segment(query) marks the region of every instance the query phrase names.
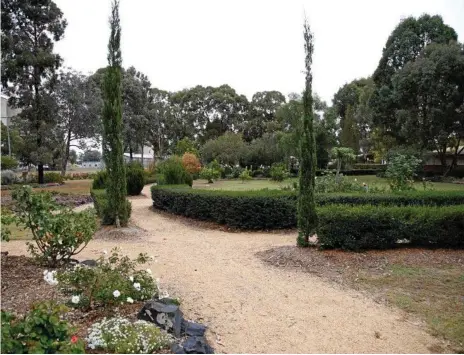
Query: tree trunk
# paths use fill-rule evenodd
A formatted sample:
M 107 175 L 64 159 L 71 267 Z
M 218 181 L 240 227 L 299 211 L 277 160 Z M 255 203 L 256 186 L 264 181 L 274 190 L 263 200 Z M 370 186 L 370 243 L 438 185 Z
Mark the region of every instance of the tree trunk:
M 71 134 L 71 130 L 69 128 L 68 133 L 67 139 L 66 141 L 65 154 L 63 158 L 61 172 L 61 176 L 65 177 L 66 171 L 67 163 L 69 159 Z
M 38 166 L 38 183 L 40 184 L 44 184 L 44 167 L 42 163 L 39 163 Z
M 141 154 L 141 162 L 143 168 L 144 166 L 144 147 L 142 143 L 141 149 L 142 147 Z
M 130 159 L 131 163 L 133 159 L 133 153 L 132 146 L 133 145 L 129 144 L 129 149 Z

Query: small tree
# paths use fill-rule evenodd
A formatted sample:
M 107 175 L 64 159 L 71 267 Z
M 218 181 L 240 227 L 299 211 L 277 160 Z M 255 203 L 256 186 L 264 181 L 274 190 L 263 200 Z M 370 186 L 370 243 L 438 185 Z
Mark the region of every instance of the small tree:
M 115 224 L 118 229 L 121 225 L 120 220 L 128 220 L 123 217 L 128 215 L 128 205 L 126 201 L 126 177 L 123 153 L 123 140 L 122 133 L 123 129 L 122 116 L 121 75 L 121 64 L 122 60 L 121 56 L 120 43 L 121 31 L 119 13 L 119 1 L 115 0 L 112 4 L 112 13 L 110 19 L 111 32 L 108 47 L 108 65 L 105 75 L 103 87 L 104 106 L 103 109 L 103 124 L 104 128 L 103 147 L 104 157 L 109 179 L 107 188 L 108 202 L 108 208 L 114 215 Z
M 336 159 L 337 165 L 336 176 L 338 180 L 339 175 L 342 165 L 342 163 L 347 162 L 355 161 L 356 157 L 354 153 L 353 149 L 344 147 L 334 147 L 331 152 L 332 157 Z
M 191 153 L 185 153 L 182 157 L 182 163 L 186 171 L 191 174 L 195 174 L 201 171 L 201 166 L 200 162 L 198 158 L 195 154 Z
M 415 170 L 421 165 L 421 160 L 414 156 L 410 156 L 399 154 L 392 157 L 388 164 L 387 169 L 385 175 L 389 181 L 390 187 L 392 191 L 398 191 L 413 190 L 414 177 L 416 176 Z
M 316 156 L 316 148 L 314 132 L 313 98 L 312 95 L 312 74 L 311 70 L 313 49 L 314 49 L 313 38 L 308 21 L 305 19 L 304 28 L 305 68 L 306 69 L 305 86 L 305 90 L 303 96 L 303 101 L 302 134 L 300 144 L 300 159 L 299 182 L 298 211 L 298 224 L 299 234 L 297 244 L 305 247 L 309 245 L 309 236 L 316 233 L 318 222 L 314 198 L 315 178 L 315 171 L 317 167 Z
M 250 171 L 246 168 L 240 173 L 239 177 L 243 184 L 245 181 L 252 180 L 252 176 L 250 175 Z

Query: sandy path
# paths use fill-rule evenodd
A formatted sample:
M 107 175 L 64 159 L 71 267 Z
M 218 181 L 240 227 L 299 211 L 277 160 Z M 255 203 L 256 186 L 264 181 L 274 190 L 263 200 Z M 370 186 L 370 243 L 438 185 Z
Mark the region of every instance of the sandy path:
M 151 268 L 161 279 L 161 286 L 167 288 L 182 299 L 182 307 L 186 316 L 200 321 L 208 325 L 210 329 L 208 336 L 216 352 L 243 353 L 429 353 L 428 346 L 438 342 L 420 327 L 405 321 L 402 313 L 378 304 L 354 291 L 345 290 L 308 274 L 292 271 L 281 270 L 264 264 L 253 255 L 258 251 L 272 246 L 294 244 L 296 235 L 290 234 L 240 233 L 228 233 L 216 230 L 200 229 L 161 215 L 150 210 L 151 202 L 150 198 L 132 198 L 133 222 L 148 232 L 142 241 L 116 243 L 99 240 L 92 241 L 80 257 L 91 257 L 118 244 L 129 254 L 145 251 L 155 256 L 157 261 Z M 25 253 L 24 241 L 2 243 L 2 249 L 14 254 Z M 147 186 L 143 192 L 149 197 L 149 191 Z M 375 337 L 375 332 L 380 333 L 380 338 Z

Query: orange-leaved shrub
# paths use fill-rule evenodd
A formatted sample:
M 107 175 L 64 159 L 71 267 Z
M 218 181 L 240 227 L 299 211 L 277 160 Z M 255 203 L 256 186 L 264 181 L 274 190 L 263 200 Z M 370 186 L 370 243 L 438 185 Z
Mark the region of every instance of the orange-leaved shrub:
M 184 166 L 185 170 L 191 174 L 195 174 L 201 171 L 201 165 L 199 160 L 197 156 L 191 153 L 187 152 L 183 154 L 182 159 L 182 165 Z

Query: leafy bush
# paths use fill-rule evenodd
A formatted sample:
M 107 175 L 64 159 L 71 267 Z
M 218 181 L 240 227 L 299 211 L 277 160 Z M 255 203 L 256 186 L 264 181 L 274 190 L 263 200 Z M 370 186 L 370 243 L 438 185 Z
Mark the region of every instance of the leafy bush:
M 142 165 L 138 162 L 131 162 L 126 165 L 126 178 L 127 194 L 131 196 L 135 196 L 140 194 L 144 186 L 144 170 Z
M 44 174 L 44 183 L 57 183 L 61 184 L 64 183 L 64 178 L 60 173 L 56 172 L 48 172 Z
M 411 155 L 409 156 L 405 155 L 399 154 L 392 157 L 388 164 L 385 175 L 389 182 L 390 187 L 392 191 L 405 191 L 414 189 L 413 185 L 414 179 L 417 175 L 416 170 L 420 165 L 422 161 L 418 158 Z
M 91 189 L 91 195 L 94 202 L 94 206 L 98 216 L 99 216 L 103 225 L 113 225 L 115 221 L 112 211 L 108 208 L 108 202 L 105 190 L 97 189 Z M 131 205 L 130 201 L 126 200 L 127 207 L 123 210 L 127 211 L 127 215 L 123 213 L 119 214 L 119 218 L 121 225 L 126 225 L 130 217 L 131 213 Z
M 201 169 L 201 165 L 199 160 L 197 156 L 195 154 L 187 152 L 183 154 L 182 159 L 182 163 L 185 170 L 190 174 L 194 174 L 199 173 Z
M 285 180 L 288 176 L 288 172 L 286 170 L 284 165 L 280 163 L 276 163 L 278 164 L 273 164 L 270 171 L 271 179 L 271 180 L 280 182 L 281 181 Z
M 200 178 L 205 179 L 209 182 L 207 183 L 213 183 L 213 180 L 218 179 L 220 178 L 221 174 L 221 172 L 220 171 L 213 168 L 208 167 L 204 167 L 201 171 L 200 174 Z
M 93 189 L 97 190 L 100 189 L 105 189 L 107 184 L 108 174 L 106 170 L 102 170 L 97 172 L 93 179 L 92 188 Z
M 68 323 L 60 318 L 68 309 L 62 305 L 57 305 L 51 301 L 34 304 L 31 310 L 21 319 L 17 319 L 11 314 L 7 312 L 1 311 L 1 353 L 23 354 L 30 353 L 43 353 L 47 354 L 64 353 L 85 353 L 85 345 L 83 341 L 73 334 L 73 329 L 69 327 Z
M 159 173 L 163 174 L 166 184 L 184 184 L 185 182 L 187 173 L 182 163 L 182 160 L 177 156 L 173 156 L 158 164 L 157 168 Z
M 252 180 L 252 176 L 250 175 L 250 171 L 248 169 L 244 169 L 240 175 L 239 176 L 239 177 L 242 182 L 242 183 L 249 180 Z
M 108 353 L 131 354 L 137 353 L 144 354 L 152 354 L 168 347 L 171 343 L 171 339 L 169 335 L 158 328 L 155 324 L 140 320 L 131 323 L 127 318 L 115 317 L 110 319 L 105 318 L 101 321 L 93 324 L 88 330 L 88 335 L 87 340 L 90 348 L 104 350 Z
M 133 303 L 134 301 L 147 300 L 156 294 L 157 290 L 157 285 L 151 274 L 151 270 L 137 270 L 138 266 L 146 263 L 151 259 L 145 254 L 140 254 L 135 260 L 131 260 L 128 256 L 121 255 L 117 249 L 113 249 L 108 257 L 102 255 L 97 261 L 97 265 L 93 267 L 89 267 L 78 264 L 74 267 L 63 271 L 59 271 L 56 278 L 61 291 L 70 297 L 69 302 L 70 305 L 77 308 L 92 309 L 96 307 L 114 307 L 124 303 Z
M 3 156 L 2 154 L 1 159 L 1 170 L 9 170 L 16 169 L 18 166 L 18 162 L 15 158 L 8 156 Z
M 370 186 L 364 185 L 356 179 L 347 179 L 342 175 L 336 176 L 332 171 L 327 171 L 320 176 L 316 177 L 315 191 L 318 193 L 331 193 L 338 192 L 336 193 L 357 192 L 365 192 L 378 193 L 385 192 L 385 188 L 372 185 Z
M 320 245 L 324 248 L 340 248 L 350 250 L 373 249 L 385 249 L 395 247 L 400 240 L 405 245 L 427 247 L 443 247 L 464 248 L 464 237 L 462 233 L 464 229 L 464 206 L 432 207 L 379 207 L 373 208 L 369 205 L 352 207 L 348 208 L 344 205 L 332 205 L 321 208 L 318 212 L 320 219 L 320 224 L 318 235 Z
M 34 243 L 27 243 L 30 254 L 41 262 L 54 267 L 60 264 L 68 262 L 70 258 L 83 250 L 92 238 L 97 228 L 96 217 L 93 210 L 87 210 L 80 212 L 75 212 L 71 209 L 59 205 L 53 200 L 51 195 L 47 193 L 32 193 L 31 186 L 25 186 L 12 191 L 12 196 L 16 203 L 14 211 L 16 223 L 31 230 Z
M 366 164 L 360 163 L 358 163 L 353 165 L 353 169 L 358 170 L 358 169 L 365 170 L 384 170 L 386 169 L 386 165 L 382 164 L 364 163 Z
M 14 172 L 11 170 L 3 170 L 0 172 L 1 178 L 1 185 L 8 185 L 12 184 L 17 183 L 19 179 L 15 172 Z
M 292 228 L 296 226 L 296 191 L 271 190 L 239 191 L 201 190 L 178 186 L 152 186 L 152 192 L 153 206 L 158 209 L 192 218 L 224 224 L 234 228 L 247 229 L 271 229 Z M 331 194 L 316 194 L 316 205 L 321 206 L 336 204 L 342 204 L 352 206 L 363 205 L 379 206 L 443 206 L 464 204 L 464 192 L 413 192 L 405 194 L 372 194 L 368 193 L 339 195 Z

